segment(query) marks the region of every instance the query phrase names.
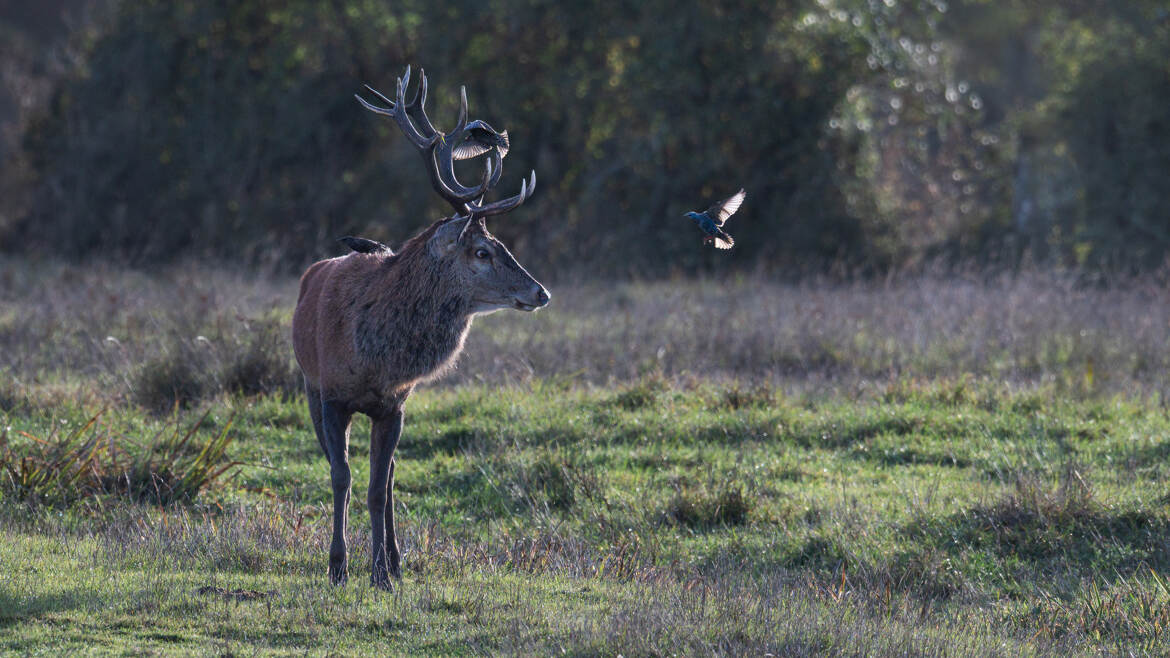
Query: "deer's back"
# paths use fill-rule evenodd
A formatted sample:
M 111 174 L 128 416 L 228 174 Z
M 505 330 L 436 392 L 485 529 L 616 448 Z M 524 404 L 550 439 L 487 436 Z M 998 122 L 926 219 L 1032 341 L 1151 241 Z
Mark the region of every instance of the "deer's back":
M 292 323 L 293 346 L 296 358 L 309 384 L 318 390 L 340 397 L 348 397 L 355 393 L 351 389 L 363 387 L 358 357 L 354 352 L 352 339 L 357 299 L 363 288 L 363 275 L 380 259 L 375 255 L 351 254 L 346 256 L 320 261 L 309 267 L 302 277 L 298 300 Z

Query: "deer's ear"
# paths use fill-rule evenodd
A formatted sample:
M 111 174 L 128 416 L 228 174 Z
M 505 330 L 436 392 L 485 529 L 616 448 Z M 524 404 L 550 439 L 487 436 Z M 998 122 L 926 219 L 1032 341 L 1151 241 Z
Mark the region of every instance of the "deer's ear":
M 428 247 L 435 256 L 442 256 L 448 254 L 457 247 L 460 238 L 461 232 L 466 222 L 466 220 L 454 219 L 446 222 L 437 229 L 434 234 L 428 242 Z

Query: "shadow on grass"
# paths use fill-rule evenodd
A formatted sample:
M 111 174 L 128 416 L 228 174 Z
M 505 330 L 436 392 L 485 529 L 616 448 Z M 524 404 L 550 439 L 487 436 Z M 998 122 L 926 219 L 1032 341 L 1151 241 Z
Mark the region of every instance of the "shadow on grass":
M 960 468 L 967 468 L 973 463 L 966 457 L 949 452 L 922 451 L 899 446 L 901 447 L 879 449 L 881 450 L 855 449 L 850 454 L 856 458 L 867 460 L 888 467 L 911 465 L 930 465 Z
M 788 437 L 791 441 L 804 448 L 837 449 L 851 447 L 882 435 L 905 436 L 919 431 L 926 425 L 922 418 L 890 415 L 886 417 L 864 419 L 856 423 L 838 425 L 834 423 L 830 425 L 819 423 L 797 429 Z
M 903 529 L 912 537 L 925 541 L 936 550 L 953 555 L 972 550 L 986 553 L 1003 565 L 1013 565 L 1018 579 L 1040 579 L 1068 575 L 1072 584 L 1084 577 L 1111 581 L 1150 568 L 1160 572 L 1170 569 L 1170 518 L 1149 509 L 1116 509 L 1093 500 L 1091 489 L 1074 469 L 1068 468 L 1056 489 L 1046 489 L 1033 478 L 1021 478 L 1014 491 L 989 504 L 979 505 L 946 517 L 915 522 Z
M 430 436 L 411 435 L 409 424 L 404 431 L 402 442 L 398 449 L 404 458 L 427 459 L 438 455 L 451 456 L 466 452 L 495 453 L 513 446 L 538 447 L 561 446 L 578 446 L 590 444 L 644 446 L 648 440 L 679 447 L 701 445 L 734 445 L 767 437 L 771 440 L 785 441 L 785 437 L 773 438 L 777 419 L 768 418 L 761 421 L 734 425 L 721 422 L 712 422 L 683 430 L 671 428 L 666 432 L 660 431 L 662 426 L 649 423 L 616 423 L 612 425 L 592 425 L 572 427 L 522 427 L 503 429 L 484 426 L 465 425 L 451 428 Z
M 1148 445 L 1121 451 L 1113 456 L 1119 463 L 1131 465 L 1138 468 L 1164 465 L 1170 462 L 1170 440 L 1153 445 Z
M 22 595 L 5 586 L 0 586 L 0 628 L 5 628 L 40 617 L 47 614 L 63 612 L 91 606 L 97 602 L 99 596 L 94 592 L 82 590 L 73 590 L 57 594 L 47 595 L 40 594 Z
M 425 460 L 429 459 L 435 456 L 453 456 L 473 448 L 478 450 L 486 447 L 490 442 L 486 441 L 484 433 L 472 427 L 460 427 L 444 431 L 435 436 L 426 437 L 422 436 L 411 436 L 408 427 L 403 431 L 403 438 L 397 450 L 398 454 L 403 458 Z

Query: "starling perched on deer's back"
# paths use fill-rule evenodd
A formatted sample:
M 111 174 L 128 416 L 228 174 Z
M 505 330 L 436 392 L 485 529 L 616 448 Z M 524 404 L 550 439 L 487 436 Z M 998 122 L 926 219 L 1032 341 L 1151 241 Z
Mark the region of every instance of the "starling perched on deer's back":
M 722 228 L 728 218 L 738 210 L 746 195 L 745 190 L 741 188 L 736 194 L 713 205 L 703 213 L 687 212 L 686 216 L 694 220 L 705 233 L 704 244 L 713 243 L 718 249 L 729 249 L 734 245 L 734 241 L 730 234 L 726 233 Z
M 386 253 L 393 256 L 393 250 L 386 245 L 376 241 L 364 238 L 350 236 L 346 236 L 336 240 L 355 252 L 360 253 Z

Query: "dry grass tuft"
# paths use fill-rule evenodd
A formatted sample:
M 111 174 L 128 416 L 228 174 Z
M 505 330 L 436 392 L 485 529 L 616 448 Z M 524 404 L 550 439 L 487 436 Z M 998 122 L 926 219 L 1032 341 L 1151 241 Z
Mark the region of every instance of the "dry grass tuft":
M 143 364 L 132 376 L 132 391 L 134 399 L 140 406 L 157 414 L 165 414 L 176 407 L 186 409 L 204 399 L 215 387 L 210 370 L 210 360 L 203 351 L 184 345 L 170 351 Z
M 747 522 L 753 507 L 753 502 L 740 485 L 724 485 L 713 491 L 702 489 L 680 488 L 668 503 L 665 512 L 665 518 L 670 522 L 693 529 L 707 529 L 725 526 L 741 525 Z
M 237 337 L 237 341 L 223 358 L 222 387 L 230 392 L 246 395 L 273 393 L 289 393 L 300 389 L 300 377 L 289 356 L 289 347 L 284 330 L 276 320 L 249 323 L 250 332 Z
M 777 399 L 775 390 L 771 386 L 760 384 L 745 386 L 736 382 L 722 392 L 721 407 L 735 410 L 746 408 L 767 408 L 775 406 Z
M 1017 476 L 1014 494 L 1009 495 L 989 510 L 988 518 L 995 521 L 998 526 L 1037 524 L 1044 525 L 1074 525 L 1091 517 L 1098 512 L 1093 490 L 1083 474 L 1085 467 L 1074 462 L 1064 464 L 1058 487 L 1049 490 L 1035 474 L 1022 473 Z
M 641 378 L 628 386 L 613 398 L 613 403 L 620 408 L 631 411 L 656 406 L 663 395 L 670 389 L 669 383 L 661 373 L 641 377 Z

